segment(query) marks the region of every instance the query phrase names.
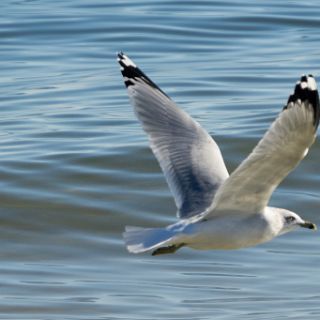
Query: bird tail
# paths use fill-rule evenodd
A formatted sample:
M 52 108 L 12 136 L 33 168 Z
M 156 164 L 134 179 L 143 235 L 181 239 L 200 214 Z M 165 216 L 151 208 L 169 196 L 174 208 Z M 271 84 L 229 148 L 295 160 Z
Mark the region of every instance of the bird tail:
M 126 246 L 129 252 L 134 253 L 140 253 L 144 252 L 164 246 L 169 246 L 173 244 L 173 239 L 175 232 L 171 230 L 164 228 L 143 228 L 130 226 L 126 226 L 123 236 Z

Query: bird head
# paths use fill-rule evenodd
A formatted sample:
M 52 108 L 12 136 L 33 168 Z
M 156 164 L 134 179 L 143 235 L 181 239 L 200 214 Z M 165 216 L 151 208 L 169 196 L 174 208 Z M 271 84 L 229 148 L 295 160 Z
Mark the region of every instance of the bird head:
M 282 222 L 283 224 L 281 234 L 291 231 L 297 228 L 297 227 L 301 227 L 313 230 L 317 230 L 317 225 L 309 221 L 303 219 L 297 214 L 288 210 L 282 209 L 281 209 L 280 213 Z

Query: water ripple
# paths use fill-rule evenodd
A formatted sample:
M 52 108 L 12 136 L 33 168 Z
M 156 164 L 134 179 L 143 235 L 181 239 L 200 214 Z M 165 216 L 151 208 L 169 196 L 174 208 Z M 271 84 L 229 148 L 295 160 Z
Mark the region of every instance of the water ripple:
M 249 153 L 281 109 L 301 73 L 318 73 L 319 5 L 317 1 L 229 1 L 169 1 L 121 0 L 114 2 L 101 0 L 43 1 L 3 1 L 0 25 L 1 109 L 0 154 L 0 230 L 1 250 L 0 279 L 1 287 L 0 317 L 8 319 L 206 319 L 319 318 L 318 270 L 319 260 L 319 244 L 316 233 L 295 232 L 259 247 L 236 251 L 197 252 L 183 248 L 177 255 L 159 258 L 129 255 L 125 250 L 121 237 L 124 225 L 161 226 L 175 221 L 175 205 L 160 169 L 129 103 L 116 62 L 116 52 L 122 50 L 129 54 L 153 80 L 213 135 L 220 145 L 228 167 L 231 172 Z M 283 183 L 273 196 L 272 204 L 294 210 L 313 221 L 318 222 L 319 177 L 317 173 L 320 143 L 316 142 L 305 161 Z

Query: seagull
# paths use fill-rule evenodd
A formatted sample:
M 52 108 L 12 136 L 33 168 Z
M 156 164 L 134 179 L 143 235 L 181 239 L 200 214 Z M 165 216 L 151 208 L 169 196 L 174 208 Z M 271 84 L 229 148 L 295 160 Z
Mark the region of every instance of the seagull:
M 296 84 L 283 109 L 248 157 L 229 175 L 219 148 L 215 141 L 199 124 L 173 102 L 148 76 L 144 74 L 128 56 L 120 52 L 118 58 L 127 91 L 137 117 L 148 136 L 151 148 L 160 165 L 173 196 L 177 207 L 178 222 L 163 228 L 145 228 L 126 226 L 123 236 L 128 252 L 139 253 L 152 251 L 152 255 L 173 253 L 183 247 L 204 250 L 218 249 L 229 250 L 254 246 L 271 240 L 276 237 L 301 227 L 316 230 L 316 224 L 305 220 L 295 213 L 285 209 L 268 206 L 269 199 L 277 186 L 299 163 L 307 154 L 316 137 L 320 111 L 319 97 L 315 78 L 311 75 L 303 75 Z

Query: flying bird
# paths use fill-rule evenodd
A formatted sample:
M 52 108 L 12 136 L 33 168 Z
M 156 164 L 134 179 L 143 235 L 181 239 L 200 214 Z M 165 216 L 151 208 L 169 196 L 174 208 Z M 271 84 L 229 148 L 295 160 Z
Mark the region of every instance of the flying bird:
M 140 70 L 130 58 L 121 52 L 118 56 L 118 60 L 131 103 L 137 116 L 149 138 L 151 148 L 161 167 L 174 198 L 177 209 L 178 222 L 163 228 L 144 228 L 127 226 L 123 235 L 128 251 L 134 253 L 152 251 L 152 255 L 172 253 L 185 246 L 195 249 L 236 249 L 258 245 L 299 227 L 316 230 L 315 224 L 305 220 L 297 214 L 285 209 L 268 206 L 269 199 L 277 186 L 299 163 L 306 155 L 316 136 L 320 111 L 319 98 L 315 78 L 311 75 L 303 75 L 297 83 L 284 108 L 248 157 L 229 175 L 219 148 L 215 141 L 199 124 L 180 108 L 146 75 Z

